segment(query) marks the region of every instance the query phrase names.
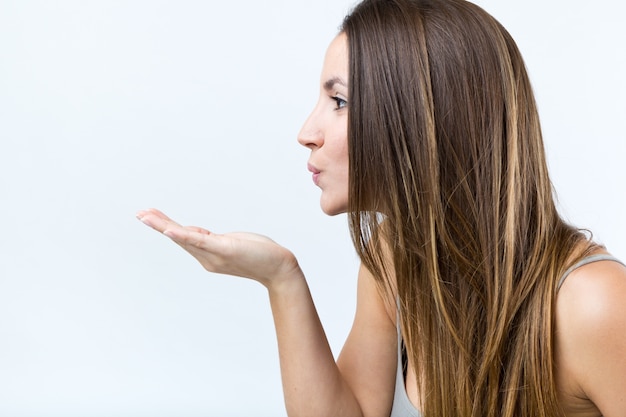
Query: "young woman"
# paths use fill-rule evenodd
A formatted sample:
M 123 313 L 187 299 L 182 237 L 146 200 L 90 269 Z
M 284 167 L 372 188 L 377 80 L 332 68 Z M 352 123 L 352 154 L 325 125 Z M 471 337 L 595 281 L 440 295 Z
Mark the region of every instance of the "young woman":
M 337 363 L 332 356 L 303 274 L 291 252 L 265 237 L 249 234 L 214 234 L 202 228 L 180 226 L 155 209 L 139 212 L 138 218 L 182 246 L 210 271 L 253 278 L 267 287 L 276 326 L 286 406 L 290 416 L 584 416 L 626 417 L 626 267 L 560 218 L 554 204 L 534 98 L 519 50 L 503 27 L 480 8 L 462 0 L 364 0 L 346 17 L 341 31 L 328 48 L 321 77 L 319 101 L 300 132 L 299 142 L 311 150 L 309 165 L 315 184 L 322 189 L 321 208 L 329 215 L 347 212 L 354 243 L 362 261 L 358 279 L 357 310 L 353 326 Z

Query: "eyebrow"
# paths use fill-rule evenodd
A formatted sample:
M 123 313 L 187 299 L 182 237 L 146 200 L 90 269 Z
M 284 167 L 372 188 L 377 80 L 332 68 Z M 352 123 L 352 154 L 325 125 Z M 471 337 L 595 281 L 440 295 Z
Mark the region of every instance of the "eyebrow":
M 347 88 L 347 84 L 342 78 L 338 77 L 334 77 L 324 82 L 324 87 L 325 91 L 331 91 L 335 85 L 336 84 L 338 84 L 342 86 Z

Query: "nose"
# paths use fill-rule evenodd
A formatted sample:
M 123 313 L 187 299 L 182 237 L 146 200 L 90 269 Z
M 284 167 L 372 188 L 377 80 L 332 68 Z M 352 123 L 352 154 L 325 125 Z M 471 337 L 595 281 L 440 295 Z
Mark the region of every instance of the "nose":
M 313 111 L 306 120 L 303 125 L 298 135 L 298 142 L 302 145 L 310 149 L 318 148 L 322 146 L 324 141 L 324 137 L 323 130 L 316 114 L 316 110 Z

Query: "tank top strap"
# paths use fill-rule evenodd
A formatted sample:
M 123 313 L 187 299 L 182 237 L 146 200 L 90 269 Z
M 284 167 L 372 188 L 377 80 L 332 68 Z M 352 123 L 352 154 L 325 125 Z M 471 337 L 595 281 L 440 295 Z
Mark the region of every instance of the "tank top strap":
M 566 270 L 560 279 L 557 285 L 556 291 L 558 292 L 562 285 L 566 279 L 574 270 L 590 263 L 601 261 L 612 261 L 617 262 L 625 266 L 626 264 L 613 256 L 608 254 L 598 254 L 596 255 L 592 255 L 584 258 Z

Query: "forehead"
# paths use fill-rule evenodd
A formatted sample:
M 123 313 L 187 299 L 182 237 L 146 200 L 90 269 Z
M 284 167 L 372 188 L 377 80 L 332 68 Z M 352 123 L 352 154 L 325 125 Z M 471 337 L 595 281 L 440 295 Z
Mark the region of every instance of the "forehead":
M 348 67 L 348 59 L 347 38 L 345 34 L 342 33 L 333 39 L 326 52 L 322 73 L 323 83 L 327 78 L 334 77 L 341 77 L 347 81 Z

